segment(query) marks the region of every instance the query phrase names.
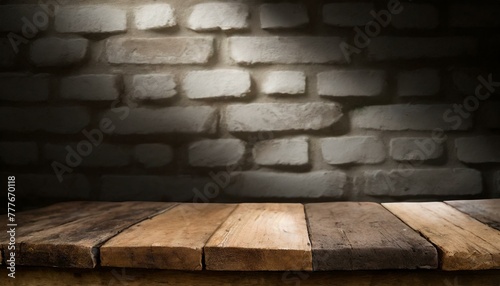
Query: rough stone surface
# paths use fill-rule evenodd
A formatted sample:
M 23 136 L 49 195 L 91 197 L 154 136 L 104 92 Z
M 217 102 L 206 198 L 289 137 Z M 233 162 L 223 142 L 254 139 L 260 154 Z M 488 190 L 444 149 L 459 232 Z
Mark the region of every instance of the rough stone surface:
M 134 157 L 136 161 L 140 163 L 143 167 L 148 168 L 154 168 L 163 167 L 171 163 L 173 159 L 173 151 L 171 147 L 167 145 L 163 144 L 141 144 L 134 147 Z
M 296 71 L 274 71 L 267 74 L 264 81 L 262 85 L 262 93 L 270 95 L 287 95 L 304 94 L 306 90 L 306 77 L 304 72 Z
M 114 100 L 118 99 L 120 93 L 119 80 L 119 76 L 115 75 L 93 74 L 89 75 L 82 75 L 71 77 L 62 78 L 60 85 L 60 97 L 64 99 L 75 100 L 93 101 Z
M 363 26 L 373 19 L 370 12 L 375 10 L 374 4 L 370 3 L 355 3 L 345 2 L 343 3 L 332 3 L 324 5 L 323 10 L 323 22 L 326 24 L 340 27 L 344 27 Z
M 260 103 L 241 105 L 233 105 L 227 106 L 225 116 L 227 123 L 227 129 L 231 132 L 249 132 L 270 131 L 317 130 L 329 127 L 336 122 L 342 117 L 342 112 L 340 106 L 334 103 L 325 103 L 315 102 L 317 103 L 294 104 Z
M 477 136 L 475 137 L 467 137 L 459 138 L 455 140 L 455 145 L 458 159 L 465 163 L 500 163 L 500 136 Z
M 392 15 L 392 25 L 398 29 L 432 29 L 436 28 L 439 24 L 439 15 L 438 11 L 436 7 L 430 4 L 412 3 L 403 3 L 401 6 L 403 7 L 403 11 L 396 15 Z
M 482 182 L 481 173 L 475 170 L 469 169 L 410 169 L 406 170 L 378 171 L 364 172 L 365 181 L 364 190 L 367 195 L 376 196 L 443 196 L 476 195 L 482 192 Z
M 334 71 L 330 71 L 319 73 L 317 79 L 318 93 L 323 96 L 375 96 L 379 95 L 383 92 L 386 82 L 386 75 L 384 71 L 374 70 L 336 70 Z
M 174 9 L 170 5 L 166 4 L 148 4 L 150 5 L 145 5 L 135 8 L 134 12 L 135 22 L 135 26 L 140 30 L 161 29 L 176 26 L 176 18 L 174 14 Z
M 77 143 L 71 143 L 66 145 L 60 144 L 45 144 L 43 153 L 45 158 L 51 161 L 55 161 L 73 168 L 84 167 L 124 167 L 130 165 L 131 161 L 131 153 L 129 148 L 108 144 L 101 144 L 96 146 L 89 142 L 82 141 Z M 79 154 L 82 160 L 70 159 Z M 91 146 L 91 148 L 87 148 L 87 146 Z
M 189 145 L 188 151 L 189 163 L 191 166 L 202 167 L 219 167 L 235 165 L 239 163 L 242 160 L 245 153 L 245 145 L 243 141 L 236 139 L 219 139 L 215 140 L 204 140 L 195 142 Z
M 254 160 L 258 165 L 267 166 L 303 166 L 309 164 L 309 142 L 307 138 L 295 138 L 291 139 L 279 139 L 262 141 L 255 144 L 253 151 Z
M 202 64 L 207 63 L 210 58 L 213 54 L 213 38 L 209 37 L 169 37 L 167 38 L 119 38 L 107 40 L 106 45 L 106 54 L 108 62 L 114 64 Z
M 352 136 L 350 137 L 326 138 L 321 140 L 321 148 L 323 157 L 326 162 L 331 165 L 352 164 L 374 164 L 384 162 L 386 155 L 385 147 L 383 143 L 379 138 L 372 136 Z
M 131 98 L 138 101 L 147 100 L 155 100 L 168 99 L 174 97 L 177 93 L 176 88 L 176 84 L 173 75 L 169 74 L 142 74 L 140 75 L 134 75 L 132 79 L 132 85 L 127 92 L 127 95 Z
M 0 5 L 0 32 L 10 32 L 22 35 L 23 29 L 27 25 L 26 22 L 31 23 L 33 29 L 29 31 L 36 35 L 38 32 L 46 30 L 51 21 L 50 16 L 45 11 L 48 7 L 45 5 Z
M 397 91 L 399 96 L 432 96 L 438 94 L 440 90 L 440 78 L 438 70 L 428 69 L 419 69 L 416 70 L 400 72 L 398 76 L 398 84 Z
M 454 4 L 449 8 L 450 18 L 449 22 L 451 27 L 496 27 L 500 26 L 500 6 L 498 3 L 491 5 L 487 4 L 483 4 L 478 2 L 479 3 L 458 3 Z
M 279 3 L 273 4 L 267 3 L 260 6 L 260 21 L 262 29 L 271 29 L 294 28 L 300 27 L 309 24 L 309 19 L 306 7 L 300 4 L 290 3 Z
M 188 73 L 183 82 L 183 87 L 188 97 L 192 99 L 200 99 L 221 98 L 230 97 L 239 98 L 244 97 L 251 91 L 251 80 L 249 72 L 240 70 L 222 69 L 221 70 L 201 71 L 193 71 Z
M 197 31 L 208 31 L 220 29 L 224 31 L 229 30 L 237 30 L 249 28 L 248 17 L 249 19 L 249 9 L 246 4 L 238 3 L 213 3 L 204 3 L 195 5 L 192 12 L 189 17 L 188 22 L 188 28 Z
M 0 100 L 27 102 L 40 102 L 47 101 L 49 97 L 50 76 L 43 74 L 31 76 L 22 74 L 11 74 L 9 75 L 0 75 L 0 86 L 2 87 L 2 91 L 0 94 Z
M 38 147 L 36 142 L 0 142 L 0 162 L 2 162 L 6 165 L 25 165 L 34 164 L 38 163 Z
M 444 152 L 443 144 L 428 137 L 404 137 L 402 138 L 395 138 L 390 141 L 390 155 L 394 160 L 401 161 L 424 161 L 441 158 Z
M 66 38 L 50 37 L 48 38 L 42 38 L 35 41 L 33 43 L 30 50 L 30 59 L 37 67 L 62 67 L 79 63 L 83 61 L 87 53 L 89 42 L 87 39 L 81 38 Z
M 55 19 L 55 30 L 62 33 L 103 33 L 122 32 L 127 30 L 127 14 L 125 10 L 107 5 L 72 6 L 65 6 L 67 5 L 58 7 Z
M 339 47 L 343 39 L 336 37 L 229 37 L 230 57 L 239 64 L 256 64 L 260 63 L 273 64 L 291 64 L 324 63 L 344 63 L 347 61 Z
M 399 131 L 410 130 L 422 131 L 429 130 L 433 131 L 438 129 L 447 130 L 469 130 L 472 126 L 472 122 L 471 117 L 467 118 L 461 118 L 454 114 L 452 105 L 412 105 L 396 104 L 398 105 L 374 106 L 365 107 L 354 110 L 351 114 L 352 127 L 356 128 Z
M 227 194 L 231 196 L 247 198 L 277 198 L 281 199 L 290 198 L 339 198 L 343 196 L 347 182 L 347 177 L 344 172 L 332 171 L 319 171 L 302 174 L 292 173 L 276 173 L 253 171 L 246 172 L 234 173 L 231 178 L 231 183 L 227 188 Z

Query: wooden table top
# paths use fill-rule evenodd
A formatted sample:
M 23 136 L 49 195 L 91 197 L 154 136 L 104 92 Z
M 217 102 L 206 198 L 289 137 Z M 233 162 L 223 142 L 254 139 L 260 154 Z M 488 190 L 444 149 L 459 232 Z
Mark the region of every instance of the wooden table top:
M 385 203 L 343 202 L 300 204 L 269 203 L 257 204 L 197 204 L 146 202 L 70 202 L 58 204 L 16 215 L 16 261 L 18 265 L 91 269 L 100 266 L 175 270 L 254 271 L 310 271 L 410 269 L 475 270 L 500 269 L 500 199 L 418 203 Z M 9 235 L 2 231 L 0 241 L 3 256 L 8 254 Z M 6 263 L 6 257 L 2 257 L 2 264 Z

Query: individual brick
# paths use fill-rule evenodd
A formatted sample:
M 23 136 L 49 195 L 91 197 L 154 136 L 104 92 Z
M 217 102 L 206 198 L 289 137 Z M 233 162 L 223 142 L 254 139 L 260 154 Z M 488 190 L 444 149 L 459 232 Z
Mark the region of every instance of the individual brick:
M 218 114 L 216 109 L 208 106 L 193 106 L 189 107 L 171 107 L 155 109 L 145 108 L 138 108 L 119 110 L 111 110 L 103 114 L 102 118 L 108 118 L 115 124 L 113 132 L 116 134 L 130 135 L 129 134 L 206 134 L 213 134 L 216 132 L 218 120 Z
M 165 38 L 119 38 L 106 40 L 106 56 L 109 63 L 116 64 L 206 64 L 214 52 L 213 38 L 209 37 L 169 37 Z
M 436 28 L 439 24 L 439 14 L 437 8 L 433 5 L 429 4 L 415 3 L 405 3 L 401 5 L 404 7 L 403 12 L 396 15 L 392 15 L 392 19 L 391 22 L 394 27 L 398 29 L 432 29 Z
M 500 136 L 476 136 L 474 137 L 467 137 L 459 138 L 455 140 L 455 145 L 457 152 L 457 156 L 459 160 L 465 163 L 500 163 Z
M 306 90 L 306 76 L 304 72 L 296 71 L 272 71 L 267 74 L 262 84 L 262 93 L 270 95 L 289 95 L 304 94 Z
M 0 68 L 7 68 L 15 66 L 16 61 L 17 59 L 17 55 L 15 51 L 15 50 L 11 44 L 8 39 L 0 38 L 0 55 L 2 55 L 0 58 Z
M 57 32 L 64 33 L 105 33 L 122 32 L 127 30 L 127 19 L 126 10 L 108 5 L 90 5 L 88 6 L 60 6 L 57 11 L 55 19 L 55 28 Z
M 150 4 L 148 5 L 143 5 L 139 7 L 135 8 L 134 12 L 135 22 L 135 26 L 140 30 L 161 29 L 176 26 L 176 18 L 174 14 L 174 9 L 170 5 L 166 4 Z
M 0 161 L 7 165 L 25 165 L 34 164 L 38 163 L 38 147 L 36 142 L 0 142 Z
M 184 80 L 183 85 L 184 90 L 188 98 L 195 99 L 228 98 L 228 97 L 239 98 L 245 97 L 251 91 L 251 80 L 249 72 L 240 70 L 221 69 L 219 70 L 197 71 L 192 71 L 188 73 Z
M 129 89 L 127 93 L 129 96 L 131 98 L 138 101 L 147 100 L 155 100 L 168 99 L 174 97 L 177 93 L 175 80 L 173 75 L 169 74 L 144 74 L 142 75 L 134 75 L 132 79 L 132 85 Z
M 233 196 L 244 198 L 277 198 L 281 199 L 286 198 L 290 198 L 297 199 L 301 198 L 305 199 L 322 198 L 341 198 L 344 194 L 347 183 L 347 177 L 345 173 L 337 171 L 318 171 L 306 173 L 277 173 L 254 171 L 233 173 L 231 177 L 231 183 L 227 188 L 227 192 Z
M 92 188 L 87 177 L 81 174 L 66 174 L 61 177 L 62 181 L 59 181 L 59 178 L 52 173 L 48 174 L 15 174 L 16 178 L 16 196 L 23 198 L 37 199 L 78 200 L 89 200 Z
M 0 94 L 0 100 L 28 102 L 40 102 L 47 101 L 49 97 L 50 80 L 50 76 L 43 74 L 36 75 L 12 74 L 7 74 L 3 75 L 0 75 L 0 86 L 2 87 L 2 91 Z
M 245 153 L 245 145 L 243 141 L 236 139 L 219 139 L 215 140 L 204 140 L 195 142 L 189 145 L 188 150 L 189 165 L 196 167 L 220 167 L 236 165 L 242 160 Z
M 231 30 L 239 30 L 248 28 L 249 26 L 248 20 L 249 16 L 249 9 L 246 4 L 238 3 L 218 3 L 215 2 L 211 3 L 203 3 L 195 5 L 189 17 L 187 26 L 190 29 L 197 31 L 210 31 L 219 29 L 224 31 Z
M 118 99 L 120 92 L 119 81 L 120 77 L 116 75 L 96 74 L 92 74 L 88 75 L 83 75 L 68 77 L 61 79 L 60 88 L 60 97 L 64 99 L 73 100 L 96 101 L 114 100 Z
M 406 71 L 398 73 L 398 83 L 397 90 L 398 96 L 432 96 L 438 94 L 440 90 L 440 80 L 439 71 L 432 69 L 417 69 L 419 70 Z
M 389 171 L 369 171 L 364 173 L 365 184 L 364 185 L 364 191 L 367 195 L 374 196 L 391 196 L 395 197 L 418 196 L 451 196 L 476 195 L 482 193 L 482 180 L 481 173 L 475 170 L 459 168 L 457 169 L 402 169 Z
M 384 71 L 374 70 L 333 70 L 335 71 L 330 71 L 319 73 L 317 77 L 318 93 L 322 96 L 336 96 L 340 97 L 353 96 L 377 96 L 382 93 L 386 84 L 386 75 Z
M 500 26 L 500 5 L 496 4 L 470 3 L 458 3 L 452 4 L 449 8 L 449 12 L 450 18 L 449 22 L 451 27 L 472 27 L 476 28 L 483 27 L 491 27 L 491 28 Z
M 377 37 L 371 39 L 368 49 L 368 58 L 373 61 L 396 60 L 404 60 L 427 59 L 475 56 L 477 51 L 477 42 L 474 38 L 460 37 L 441 37 L 431 38 L 415 37 L 411 38 L 407 37 Z
M 395 104 L 396 105 L 376 106 L 362 107 L 351 112 L 351 122 L 353 128 L 399 131 L 410 130 L 421 131 L 441 129 L 442 130 L 469 130 L 472 126 L 472 121 L 471 117 L 467 118 L 463 118 L 453 112 L 453 106 L 444 104 L 440 105 L 417 105 Z
M 87 53 L 89 42 L 87 39 L 81 38 L 66 38 L 51 37 L 47 38 L 44 38 L 34 41 L 30 49 L 30 59 L 37 67 L 63 67 L 79 63 L 83 61 Z
M 162 167 L 166 166 L 172 162 L 173 158 L 173 151 L 171 147 L 167 145 L 163 144 L 141 144 L 134 147 L 134 157 L 136 161 L 140 163 L 143 167 L 148 168 L 155 168 Z
M 306 7 L 304 5 L 292 3 L 267 3 L 260 6 L 260 21 L 262 29 L 273 29 L 294 28 L 301 27 L 308 24 L 309 20 Z
M 262 166 L 304 166 L 309 164 L 309 143 L 307 138 L 294 138 L 290 139 L 279 139 L 262 141 L 255 144 L 253 151 L 253 156 L 256 163 Z
M 390 155 L 394 160 L 401 161 L 426 161 L 440 158 L 443 156 L 444 150 L 442 143 L 436 141 L 431 138 L 427 137 L 404 137 L 402 138 L 397 138 L 391 139 L 390 144 Z
M 370 12 L 376 10 L 373 4 L 368 2 L 364 3 L 361 2 L 357 3 L 345 2 L 340 3 L 331 3 L 324 5 L 322 13 L 323 17 L 323 22 L 329 25 L 341 27 L 365 26 L 368 22 L 374 20 Z
M 0 120 L 0 130 L 16 132 L 28 132 L 43 131 L 60 134 L 76 134 L 89 124 L 90 120 L 90 116 L 86 108 L 80 107 L 58 106 L 60 107 L 0 107 L 0 114 L 9 120 Z
M 227 123 L 227 129 L 231 132 L 249 132 L 272 131 L 288 131 L 299 130 L 304 131 L 317 130 L 329 127 L 342 118 L 342 112 L 340 106 L 334 103 L 314 102 L 316 103 L 294 104 L 261 103 L 234 105 L 227 106 L 225 116 Z
M 124 167 L 130 165 L 131 159 L 131 153 L 129 149 L 124 147 L 108 144 L 101 144 L 97 146 L 88 141 L 79 141 L 81 142 L 64 145 L 62 144 L 45 144 L 43 153 L 46 159 L 64 164 L 73 168 L 82 166 L 83 167 Z
M 47 12 L 49 8 L 45 5 L 31 5 L 0 5 L 0 32 L 23 33 L 24 38 L 25 37 L 33 38 L 40 31 L 46 30 L 50 22 L 50 16 Z
M 327 138 L 321 139 L 321 149 L 324 160 L 329 164 L 333 165 L 352 164 L 374 164 L 384 162 L 386 155 L 384 143 L 379 138 L 372 136 L 351 136 L 349 137 Z
M 229 37 L 230 57 L 239 64 L 257 64 L 261 63 L 270 64 L 295 64 L 346 63 L 346 60 L 339 46 L 343 39 L 336 37 Z

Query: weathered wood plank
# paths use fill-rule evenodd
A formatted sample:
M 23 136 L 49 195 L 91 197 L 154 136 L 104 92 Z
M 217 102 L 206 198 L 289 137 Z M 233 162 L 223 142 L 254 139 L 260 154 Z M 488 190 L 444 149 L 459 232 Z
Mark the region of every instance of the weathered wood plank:
M 210 237 L 236 207 L 236 205 L 224 204 L 181 204 L 149 220 L 146 220 L 127 229 L 104 244 L 100 249 L 101 265 L 106 266 L 182 270 L 202 270 L 202 263 L 203 247 Z
M 437 268 L 438 264 L 437 250 L 427 241 L 379 204 L 373 203 L 343 202 L 321 203 L 309 204 L 305 206 L 308 223 L 313 255 L 313 270 L 365 270 L 396 269 Z
M 209 240 L 204 248 L 206 266 L 207 270 L 260 271 L 312 270 L 312 262 L 311 251 L 303 205 L 299 204 L 266 204 L 240 204 Z
M 151 216 L 155 215 L 168 209 L 175 204 L 170 203 L 148 202 L 126 202 L 118 203 L 96 202 L 77 202 L 57 205 L 42 209 L 28 212 L 25 216 L 20 213 L 17 220 L 19 232 L 16 237 L 16 260 L 18 265 L 45 266 L 91 268 L 95 267 L 98 259 L 98 246 L 126 228 Z M 1 240 L 4 251 L 9 239 L 3 236 Z
M 429 203 L 388 203 L 383 205 L 389 210 L 414 229 L 418 231 L 433 243 L 440 249 L 441 259 L 441 266 L 443 270 L 465 270 L 496 269 L 500 268 L 500 232 L 474 219 L 452 207 L 444 203 L 438 202 L 431 202 Z
M 470 200 L 450 201 L 446 201 L 446 203 L 461 211 L 478 220 L 500 231 L 500 199 L 488 199 L 486 200 Z

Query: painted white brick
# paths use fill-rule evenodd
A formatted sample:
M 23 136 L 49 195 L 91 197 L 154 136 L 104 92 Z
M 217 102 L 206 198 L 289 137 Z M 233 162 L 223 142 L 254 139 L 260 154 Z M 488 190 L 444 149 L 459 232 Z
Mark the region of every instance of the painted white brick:
M 171 147 L 167 145 L 161 144 L 141 144 L 134 147 L 134 159 L 138 162 L 143 166 L 147 168 L 156 168 L 165 166 L 171 163 L 173 159 L 173 151 Z
M 347 182 L 347 177 L 344 172 L 332 171 L 318 171 L 306 173 L 277 173 L 253 171 L 246 172 L 234 173 L 231 178 L 231 183 L 227 188 L 227 193 L 237 197 L 248 198 L 339 198 L 343 196 Z
M 138 7 L 134 9 L 135 23 L 137 29 L 141 30 L 160 29 L 165 28 L 172 27 L 177 25 L 176 20 L 174 13 L 174 9 L 170 5 L 166 4 L 151 4 Z
M 119 134 L 213 134 L 216 132 L 218 120 L 218 114 L 216 109 L 208 106 L 193 106 L 191 107 L 171 107 L 155 109 L 143 108 L 135 108 L 125 111 L 111 110 L 103 114 L 102 118 L 109 118 L 115 125 L 114 133 Z
M 403 138 L 397 138 L 391 139 L 390 144 L 390 155 L 394 160 L 401 161 L 424 161 L 441 158 L 444 152 L 443 144 L 428 137 L 405 137 Z
M 438 94 L 440 90 L 440 78 L 438 70 L 428 69 L 419 69 L 417 70 L 400 72 L 398 76 L 398 85 L 397 90 L 399 96 L 432 96 Z
M 46 30 L 51 20 L 51 13 L 47 13 L 48 9 L 47 5 L 0 5 L 0 32 L 25 33 L 25 37 L 27 36 L 34 37 L 38 32 Z
M 480 172 L 472 169 L 413 169 L 403 170 L 384 171 L 370 171 L 364 173 L 365 183 L 364 188 L 366 195 L 377 196 L 444 196 L 475 195 L 481 193 L 482 189 L 482 178 Z
M 4 75 L 0 75 L 0 86 L 2 87 L 2 91 L 0 94 L 0 100 L 13 101 L 38 102 L 48 101 L 49 95 L 50 77 L 45 74 L 41 74 L 32 76 L 20 74 L 8 74 Z
M 49 160 L 58 162 L 71 167 L 123 167 L 130 165 L 131 159 L 131 153 L 128 148 L 109 144 L 101 144 L 96 146 L 89 142 L 82 141 L 78 143 L 73 143 L 65 145 L 61 144 L 46 144 L 43 149 L 44 157 Z M 87 153 L 81 153 L 81 150 L 89 151 Z M 78 155 L 81 160 L 74 159 Z M 83 147 L 84 145 L 91 148 Z
M 251 91 L 251 80 L 249 72 L 240 70 L 222 69 L 221 70 L 199 71 L 193 71 L 188 73 L 184 79 L 183 86 L 187 96 L 192 99 L 203 99 L 231 97 L 240 98 L 244 97 Z
M 453 113 L 453 105 L 417 105 L 395 104 L 397 105 L 376 106 L 362 107 L 351 112 L 351 120 L 353 128 L 400 131 L 409 130 L 421 131 L 438 129 L 447 130 L 469 130 L 472 126 L 472 121 L 471 117 L 464 119 Z
M 383 143 L 379 138 L 372 136 L 352 136 L 350 137 L 326 138 L 321 140 L 321 148 L 323 157 L 326 162 L 331 165 L 352 164 L 376 164 L 384 161 L 386 156 L 385 148 Z
M 496 4 L 482 4 L 480 2 L 476 3 L 462 3 L 452 4 L 449 9 L 449 19 L 450 26 L 455 27 L 496 27 L 500 26 L 500 5 Z
M 324 5 L 323 10 L 323 22 L 326 24 L 340 27 L 344 27 L 363 26 L 373 19 L 370 13 L 371 11 L 375 11 L 375 6 L 371 3 L 354 3 L 347 2 L 343 3 L 332 3 Z
M 323 63 L 345 63 L 346 60 L 339 46 L 343 39 L 336 37 L 229 37 L 230 57 L 239 64 L 256 64 L 260 63 L 273 64 L 300 64 Z
M 242 160 L 245 153 L 245 145 L 243 141 L 236 139 L 218 139 L 216 140 L 204 140 L 195 142 L 189 145 L 188 149 L 189 165 L 197 167 L 219 167 L 235 165 L 239 163 Z
M 47 38 L 44 38 L 34 41 L 30 49 L 30 59 L 37 67 L 61 67 L 79 63 L 83 61 L 87 53 L 89 42 L 87 39 L 81 38 L 66 38 L 51 37 Z
M 0 67 L 9 68 L 7 67 L 12 67 L 14 66 L 16 62 L 17 56 L 13 47 L 9 41 L 8 39 L 0 38 L 0 54 L 2 55 L 0 58 Z
M 142 75 L 134 75 L 132 81 L 132 85 L 129 89 L 127 93 L 131 99 L 140 101 L 145 100 L 158 100 L 172 98 L 177 94 L 176 89 L 176 84 L 173 75 L 169 74 L 146 74 Z
M 91 5 L 87 6 L 60 6 L 57 11 L 55 19 L 55 25 L 56 31 L 63 33 L 103 33 L 122 32 L 127 30 L 127 18 L 126 11 L 122 9 L 107 5 Z
M 383 92 L 386 82 L 386 75 L 384 71 L 372 70 L 333 70 L 335 71 L 330 71 L 319 73 L 317 79 L 318 89 L 318 93 L 323 96 L 337 96 L 341 97 L 350 96 L 375 96 L 379 95 Z
M 249 9 L 246 4 L 238 3 L 214 3 L 204 3 L 195 5 L 192 12 L 189 17 L 188 22 L 188 28 L 197 31 L 208 31 L 220 29 L 224 31 L 229 30 L 237 30 L 249 28 L 248 17 L 249 19 Z
M 457 156 L 459 160 L 465 163 L 500 163 L 500 136 L 477 136 L 475 137 L 469 137 L 459 138 L 455 140 L 455 144 L 456 148 Z
M 106 45 L 106 54 L 108 62 L 114 64 L 203 64 L 208 62 L 214 51 L 213 38 L 209 37 L 168 37 L 164 38 L 119 38 L 107 40 Z
M 303 166 L 309 164 L 309 143 L 307 138 L 294 138 L 292 139 L 279 139 L 263 141 L 256 143 L 253 150 L 254 161 L 259 165 L 266 166 Z
M 317 130 L 329 127 L 340 119 L 343 115 L 340 106 L 334 103 L 330 103 L 316 102 L 317 103 L 293 104 L 261 103 L 227 106 L 225 116 L 227 123 L 227 129 L 231 132 L 249 132 L 270 131 Z
M 117 100 L 120 94 L 119 81 L 120 76 L 114 75 L 92 74 L 90 75 L 83 75 L 68 77 L 61 79 L 60 88 L 60 97 L 64 99 L 75 100 L 95 101 L 110 100 Z
M 0 161 L 7 165 L 21 165 L 36 164 L 38 161 L 38 147 L 36 142 L 0 142 Z
M 301 27 L 308 24 L 309 20 L 306 7 L 304 5 L 292 3 L 280 3 L 272 4 L 268 3 L 260 6 L 260 21 L 262 29 L 271 29 L 292 28 Z
M 265 78 L 262 85 L 262 93 L 270 95 L 287 95 L 304 94 L 306 87 L 306 76 L 304 72 L 296 71 L 274 71 L 266 74 Z
M 412 3 L 404 3 L 401 5 L 403 8 L 403 12 L 396 15 L 392 15 L 392 20 L 391 22 L 393 26 L 399 29 L 431 29 L 436 28 L 439 24 L 439 15 L 438 11 L 435 6 L 430 4 Z

